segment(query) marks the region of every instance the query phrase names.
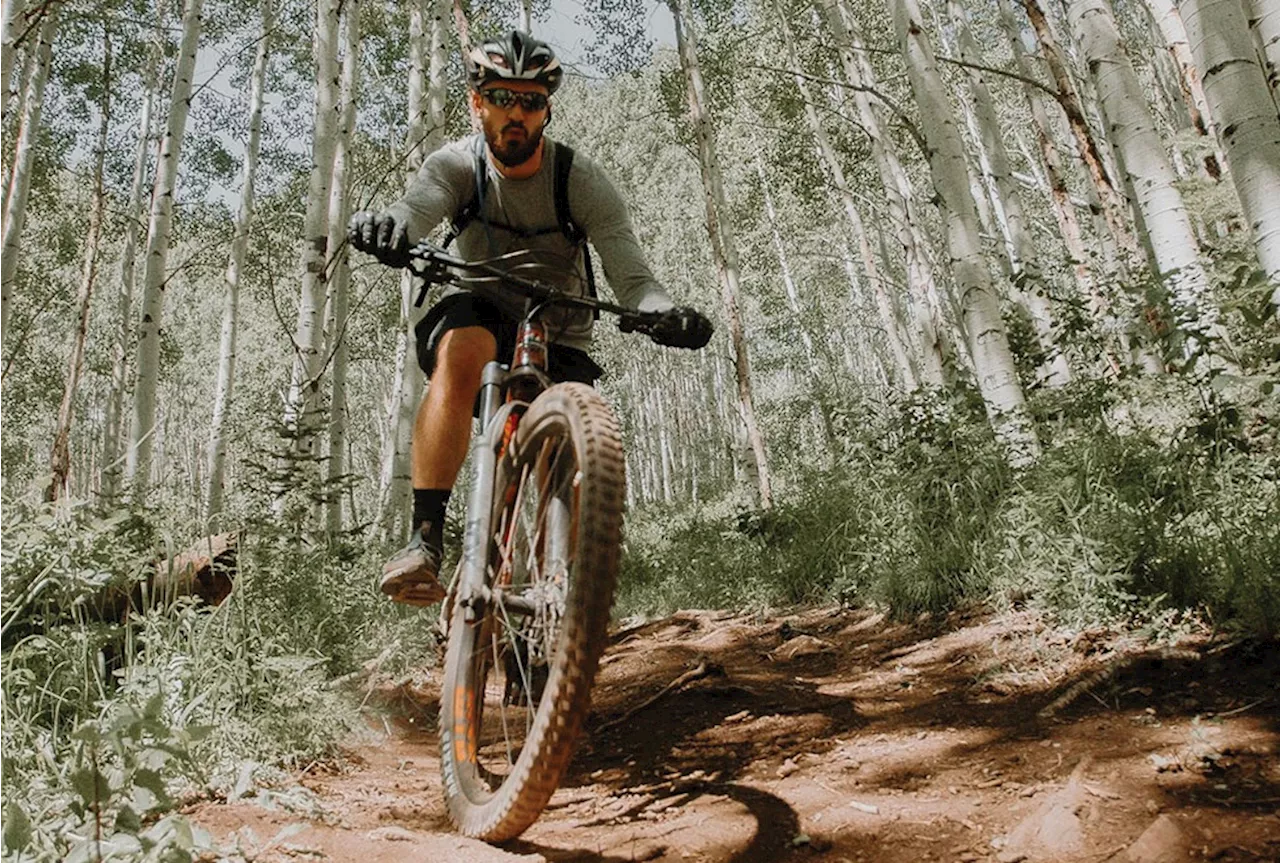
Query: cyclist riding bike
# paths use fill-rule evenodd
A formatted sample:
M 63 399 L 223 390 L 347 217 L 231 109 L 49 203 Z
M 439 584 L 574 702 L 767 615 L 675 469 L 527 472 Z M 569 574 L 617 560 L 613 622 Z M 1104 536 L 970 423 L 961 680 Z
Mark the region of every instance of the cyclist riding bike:
M 577 296 L 595 293 L 587 238 L 596 249 L 614 292 L 622 304 L 641 311 L 665 313 L 651 338 L 689 347 L 703 347 L 713 333 L 710 320 L 692 308 L 676 307 L 652 274 L 632 228 L 625 202 L 596 163 L 543 136 L 552 115 L 550 97 L 562 82 L 563 70 L 549 45 L 515 29 L 500 39 L 485 42 L 466 57 L 472 111 L 481 119 L 482 133 L 449 144 L 429 155 L 403 197 L 381 212 L 355 212 L 348 227 L 352 245 L 388 263 L 404 264 L 409 248 L 449 217 L 460 256 L 471 261 L 525 251 L 538 260 L 559 262 L 559 267 L 539 269 L 540 280 Z M 393 600 L 418 605 L 431 605 L 445 596 L 438 576 L 443 554 L 443 523 L 450 494 L 469 448 L 472 414 L 485 364 L 511 355 L 522 299 L 482 298 L 466 290 L 451 286 L 416 326 L 418 363 L 431 382 L 415 416 L 411 456 L 413 492 L 412 536 L 407 546 L 385 564 L 379 589 Z M 594 384 L 604 370 L 588 355 L 595 318 L 590 311 L 566 308 L 548 314 L 551 379 Z

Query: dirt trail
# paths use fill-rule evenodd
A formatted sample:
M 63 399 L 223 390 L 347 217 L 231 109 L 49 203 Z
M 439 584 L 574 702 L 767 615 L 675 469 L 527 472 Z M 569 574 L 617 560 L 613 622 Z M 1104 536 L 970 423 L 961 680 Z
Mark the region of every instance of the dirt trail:
M 441 797 L 435 748 L 436 672 L 422 685 L 396 687 L 376 741 L 358 745 L 343 773 L 305 776 L 299 786 L 259 793 L 257 802 L 202 804 L 191 815 L 247 860 L 424 861 L 702 861 L 706 863 L 988 861 L 1232 861 L 1280 859 L 1280 644 L 1190 642 L 1183 648 L 1139 655 L 1100 633 L 1072 635 L 1047 629 L 1029 612 L 993 617 L 956 615 L 933 624 L 893 625 L 870 612 L 828 609 L 768 620 L 689 611 L 615 635 L 598 679 L 587 735 L 552 805 L 520 841 L 496 848 L 452 835 Z

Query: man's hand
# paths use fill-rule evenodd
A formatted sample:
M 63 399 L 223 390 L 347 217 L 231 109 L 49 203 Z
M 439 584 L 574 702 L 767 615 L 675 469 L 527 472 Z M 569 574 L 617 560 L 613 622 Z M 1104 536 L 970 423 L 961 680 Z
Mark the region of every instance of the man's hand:
M 365 210 L 353 213 L 348 226 L 348 236 L 351 243 L 356 249 L 373 255 L 388 266 L 403 267 L 408 265 L 409 240 L 406 224 L 387 211 L 376 213 Z
M 714 331 L 714 326 L 708 318 L 692 307 L 676 307 L 662 313 L 662 317 L 652 329 L 649 337 L 656 343 L 668 346 L 695 349 L 700 349 L 708 343 Z

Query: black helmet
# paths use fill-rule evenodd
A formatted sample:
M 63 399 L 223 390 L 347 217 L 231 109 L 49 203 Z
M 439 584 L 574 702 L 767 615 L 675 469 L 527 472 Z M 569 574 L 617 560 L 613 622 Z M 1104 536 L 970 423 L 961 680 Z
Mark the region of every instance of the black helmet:
M 551 47 L 523 31 L 513 30 L 501 38 L 488 40 L 472 50 L 465 60 L 470 84 L 476 89 L 489 82 L 519 80 L 535 82 L 545 86 L 549 94 L 555 92 L 562 80 L 563 70 Z

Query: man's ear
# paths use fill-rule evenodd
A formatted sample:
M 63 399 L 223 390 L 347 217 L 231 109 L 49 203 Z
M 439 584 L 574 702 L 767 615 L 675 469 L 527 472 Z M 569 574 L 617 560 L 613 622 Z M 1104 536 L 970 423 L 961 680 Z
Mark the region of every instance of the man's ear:
M 471 109 L 473 113 L 478 113 L 482 106 L 482 97 L 480 91 L 472 88 L 469 92 Z
M 549 125 L 552 119 L 552 106 L 550 102 L 548 102 L 547 107 L 547 115 L 545 121 L 544 119 L 543 127 Z

